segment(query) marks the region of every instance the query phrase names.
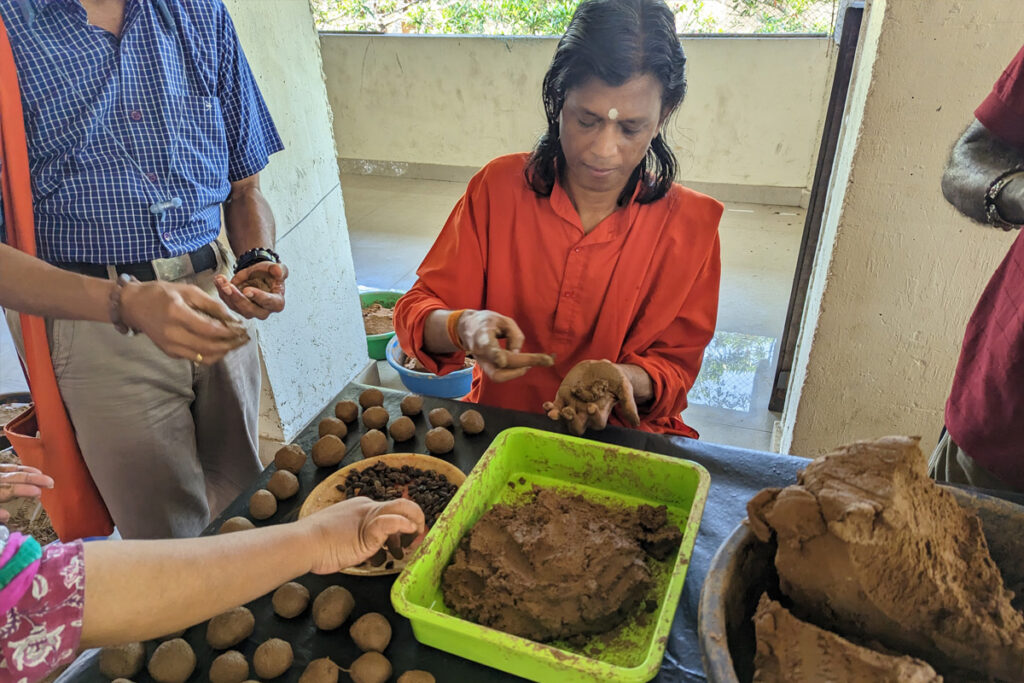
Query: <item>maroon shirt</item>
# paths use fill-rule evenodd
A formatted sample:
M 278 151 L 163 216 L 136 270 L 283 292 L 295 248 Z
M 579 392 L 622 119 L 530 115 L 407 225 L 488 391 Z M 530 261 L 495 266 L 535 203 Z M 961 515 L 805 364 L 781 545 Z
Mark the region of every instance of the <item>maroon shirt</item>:
M 946 406 L 945 424 L 953 441 L 988 471 L 1017 488 L 1024 489 L 1024 232 L 1017 238 L 989 282 L 968 324 L 950 396 Z M 1024 152 L 1024 47 L 1000 76 L 990 94 L 974 113 L 976 117 L 992 134 Z

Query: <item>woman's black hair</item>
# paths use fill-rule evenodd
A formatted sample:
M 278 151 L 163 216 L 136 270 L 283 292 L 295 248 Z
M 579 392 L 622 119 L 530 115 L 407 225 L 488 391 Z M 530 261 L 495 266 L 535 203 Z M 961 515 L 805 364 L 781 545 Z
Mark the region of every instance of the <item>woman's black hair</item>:
M 543 101 L 548 124 L 547 132 L 540 139 L 525 168 L 526 181 L 538 196 L 550 197 L 557 175 L 565 169 L 566 162 L 559 139 L 559 117 L 568 91 L 594 77 L 615 88 L 633 77 L 648 73 L 662 85 L 662 115 L 666 121 L 682 102 L 686 90 L 685 55 L 675 31 L 675 16 L 663 0 L 584 0 L 578 7 L 559 43 L 543 82 Z M 677 163 L 675 156 L 659 131 L 643 159 L 634 171 L 619 198 L 619 205 L 625 205 L 633 195 L 638 180 L 644 183 L 636 198 L 639 203 L 649 203 L 664 197 L 675 178 Z

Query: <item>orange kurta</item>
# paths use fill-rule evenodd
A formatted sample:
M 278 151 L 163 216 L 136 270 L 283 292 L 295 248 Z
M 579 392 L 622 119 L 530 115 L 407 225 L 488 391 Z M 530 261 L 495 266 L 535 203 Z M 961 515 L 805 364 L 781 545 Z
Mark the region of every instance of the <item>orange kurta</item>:
M 719 221 L 724 207 L 719 202 L 676 184 L 662 200 L 642 205 L 632 201 L 585 234 L 578 215 L 563 187 L 556 183 L 550 198 L 538 197 L 525 182 L 523 171 L 528 154 L 517 154 L 494 159 L 473 178 L 417 272 L 420 279 L 395 307 L 394 324 L 403 349 L 416 355 L 429 371 L 444 374 L 463 367 L 464 353 L 433 357 L 423 349 L 424 326 L 429 313 L 438 309 L 489 309 L 515 319 L 527 339 L 522 351 L 554 353 L 557 360 L 553 367 L 531 369 L 524 377 L 504 383 L 491 382 L 478 368 L 467 400 L 517 410 L 541 412 L 543 402 L 553 400 L 563 377 L 580 361 L 603 359 L 640 366 L 651 376 L 655 398 L 641 409 L 641 430 L 698 437 L 680 418 L 715 327 L 720 279 Z

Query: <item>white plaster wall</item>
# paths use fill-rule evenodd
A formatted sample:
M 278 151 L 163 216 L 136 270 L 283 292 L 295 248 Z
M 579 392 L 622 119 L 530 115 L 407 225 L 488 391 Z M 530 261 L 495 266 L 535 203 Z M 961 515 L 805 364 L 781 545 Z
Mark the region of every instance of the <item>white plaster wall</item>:
M 248 58 L 287 148 L 273 157 L 261 177 L 263 189 L 274 210 L 278 228 L 277 249 L 290 268 L 285 311 L 259 323 L 259 338 L 265 366 L 264 401 L 261 410 L 261 437 L 286 441 L 295 436 L 368 361 L 332 135 L 332 123 L 321 66 L 320 49 L 308 0 L 226 0 Z
M 1024 4 L 993 0 L 877 0 L 869 5 L 868 25 L 848 105 L 847 117 L 807 306 L 783 426 L 782 451 L 811 456 L 850 441 L 896 433 L 923 436 L 922 448 L 929 453 L 937 440 L 966 322 L 987 280 L 1016 236 L 978 225 L 959 215 L 941 196 L 940 181 L 950 147 L 973 117 L 973 112 L 1021 44 L 1024 33 Z
M 549 38 L 513 38 L 322 34 L 321 38 L 329 98 L 335 114 L 335 134 L 340 158 L 479 167 L 496 156 L 530 149 L 545 126 L 540 87 L 558 39 Z M 681 161 L 681 178 L 693 182 L 800 188 L 808 187 L 812 179 L 832 61 L 828 38 L 686 38 L 682 39 L 688 56 L 689 92 L 668 136 Z

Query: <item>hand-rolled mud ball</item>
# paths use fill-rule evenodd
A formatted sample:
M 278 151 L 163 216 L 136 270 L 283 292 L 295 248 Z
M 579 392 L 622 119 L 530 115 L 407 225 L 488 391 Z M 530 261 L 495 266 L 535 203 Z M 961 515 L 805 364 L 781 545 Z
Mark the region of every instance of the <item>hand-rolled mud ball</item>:
M 264 642 L 257 648 L 253 658 L 253 667 L 257 676 L 262 679 L 270 679 L 278 677 L 284 673 L 291 667 L 294 658 L 291 644 L 279 638 L 273 638 Z
M 247 607 L 236 607 L 212 618 L 207 626 L 206 641 L 214 649 L 222 650 L 230 648 L 249 637 L 253 632 L 255 624 L 255 618 Z
M 426 437 L 426 447 L 431 453 L 438 454 L 444 454 L 453 450 L 455 442 L 454 437 L 450 431 L 443 427 L 435 427 L 427 432 Z
M 393 439 L 397 442 L 407 441 L 415 436 L 415 425 L 409 417 L 403 416 L 394 421 L 389 427 L 389 431 Z
M 222 534 L 251 529 L 255 526 L 252 521 L 245 517 L 239 516 L 238 516 L 227 519 L 221 526 L 218 533 Z
M 363 391 L 358 398 L 360 406 L 365 410 L 374 406 L 383 406 L 383 393 L 378 389 L 372 388 Z
M 114 647 L 106 647 L 100 650 L 99 659 L 99 668 L 101 673 L 112 679 L 120 677 L 128 677 L 133 676 L 143 669 L 146 659 L 145 646 L 140 642 L 136 642 Z
M 295 474 L 285 470 L 280 470 L 273 474 L 267 484 L 267 489 L 279 500 L 285 500 L 295 495 L 299 489 L 299 483 Z
M 436 428 L 439 427 L 449 428 L 453 426 L 453 420 L 449 411 L 444 408 L 435 408 L 429 412 L 428 419 L 431 426 Z
M 382 429 L 388 423 L 390 416 L 387 410 L 380 406 L 373 406 L 364 410 L 363 417 L 363 423 L 369 429 Z
M 284 446 L 276 452 L 274 459 L 274 464 L 278 470 L 285 470 L 297 475 L 301 470 L 306 461 L 306 454 L 301 447 L 296 444 L 289 444 Z
M 265 489 L 260 489 L 254 493 L 250 499 L 249 506 L 250 513 L 252 517 L 258 520 L 263 520 L 267 519 L 275 514 L 277 510 L 277 500 L 273 493 Z
M 348 617 L 353 609 L 355 604 L 352 594 L 343 587 L 334 585 L 323 590 L 315 599 L 313 605 L 313 620 L 318 629 L 327 631 L 336 629 L 341 626 Z
M 113 679 L 112 683 L 135 683 L 132 680 L 124 678 L 115 678 L 117 679 Z
M 344 421 L 336 417 L 327 417 L 320 421 L 318 428 L 318 435 L 321 437 L 331 434 L 341 439 L 347 437 L 348 429 Z
M 392 667 L 388 659 L 378 652 L 367 652 L 354 661 L 348 672 L 354 683 L 384 683 L 391 677 Z
M 272 599 L 274 610 L 279 616 L 288 619 L 294 618 L 303 612 L 309 604 L 310 596 L 308 589 L 304 586 L 295 582 L 289 582 L 278 588 L 274 593 Z
M 335 416 L 346 423 L 351 423 L 357 419 L 359 412 L 359 407 L 354 401 L 342 401 L 335 405 Z
M 478 411 L 470 409 L 464 412 L 460 415 L 460 423 L 464 433 L 471 435 L 478 434 L 484 430 L 485 424 L 483 417 Z
M 194 652 L 186 641 L 180 638 L 167 641 L 159 645 L 154 652 L 148 664 L 148 670 L 153 679 L 161 683 L 184 683 L 192 674 L 196 665 L 196 657 Z
M 374 651 L 383 652 L 391 641 L 392 631 L 390 623 L 382 614 L 373 612 L 362 615 L 350 628 L 350 635 L 354 643 L 364 652 Z
M 397 678 L 397 683 L 436 683 L 436 679 L 431 673 L 420 670 L 409 670 Z
M 373 429 L 364 434 L 360 440 L 360 444 L 363 457 L 366 458 L 382 455 L 388 451 L 388 443 L 387 438 L 384 433 L 379 430 Z
M 307 667 L 299 679 L 299 683 L 338 683 L 340 667 L 329 658 L 325 657 L 320 659 L 313 660 Z
M 423 403 L 423 399 L 420 395 L 411 394 L 404 398 L 401 403 L 401 411 L 404 416 L 414 416 L 419 415 L 422 411 Z
M 233 650 L 223 653 L 214 659 L 210 667 L 208 679 L 210 683 L 241 683 L 249 677 L 249 665 L 244 655 L 237 651 Z
M 325 435 L 316 442 L 312 449 L 312 460 L 317 467 L 327 467 L 334 466 L 341 462 L 345 455 L 347 450 L 345 443 L 338 437 L 334 435 Z

